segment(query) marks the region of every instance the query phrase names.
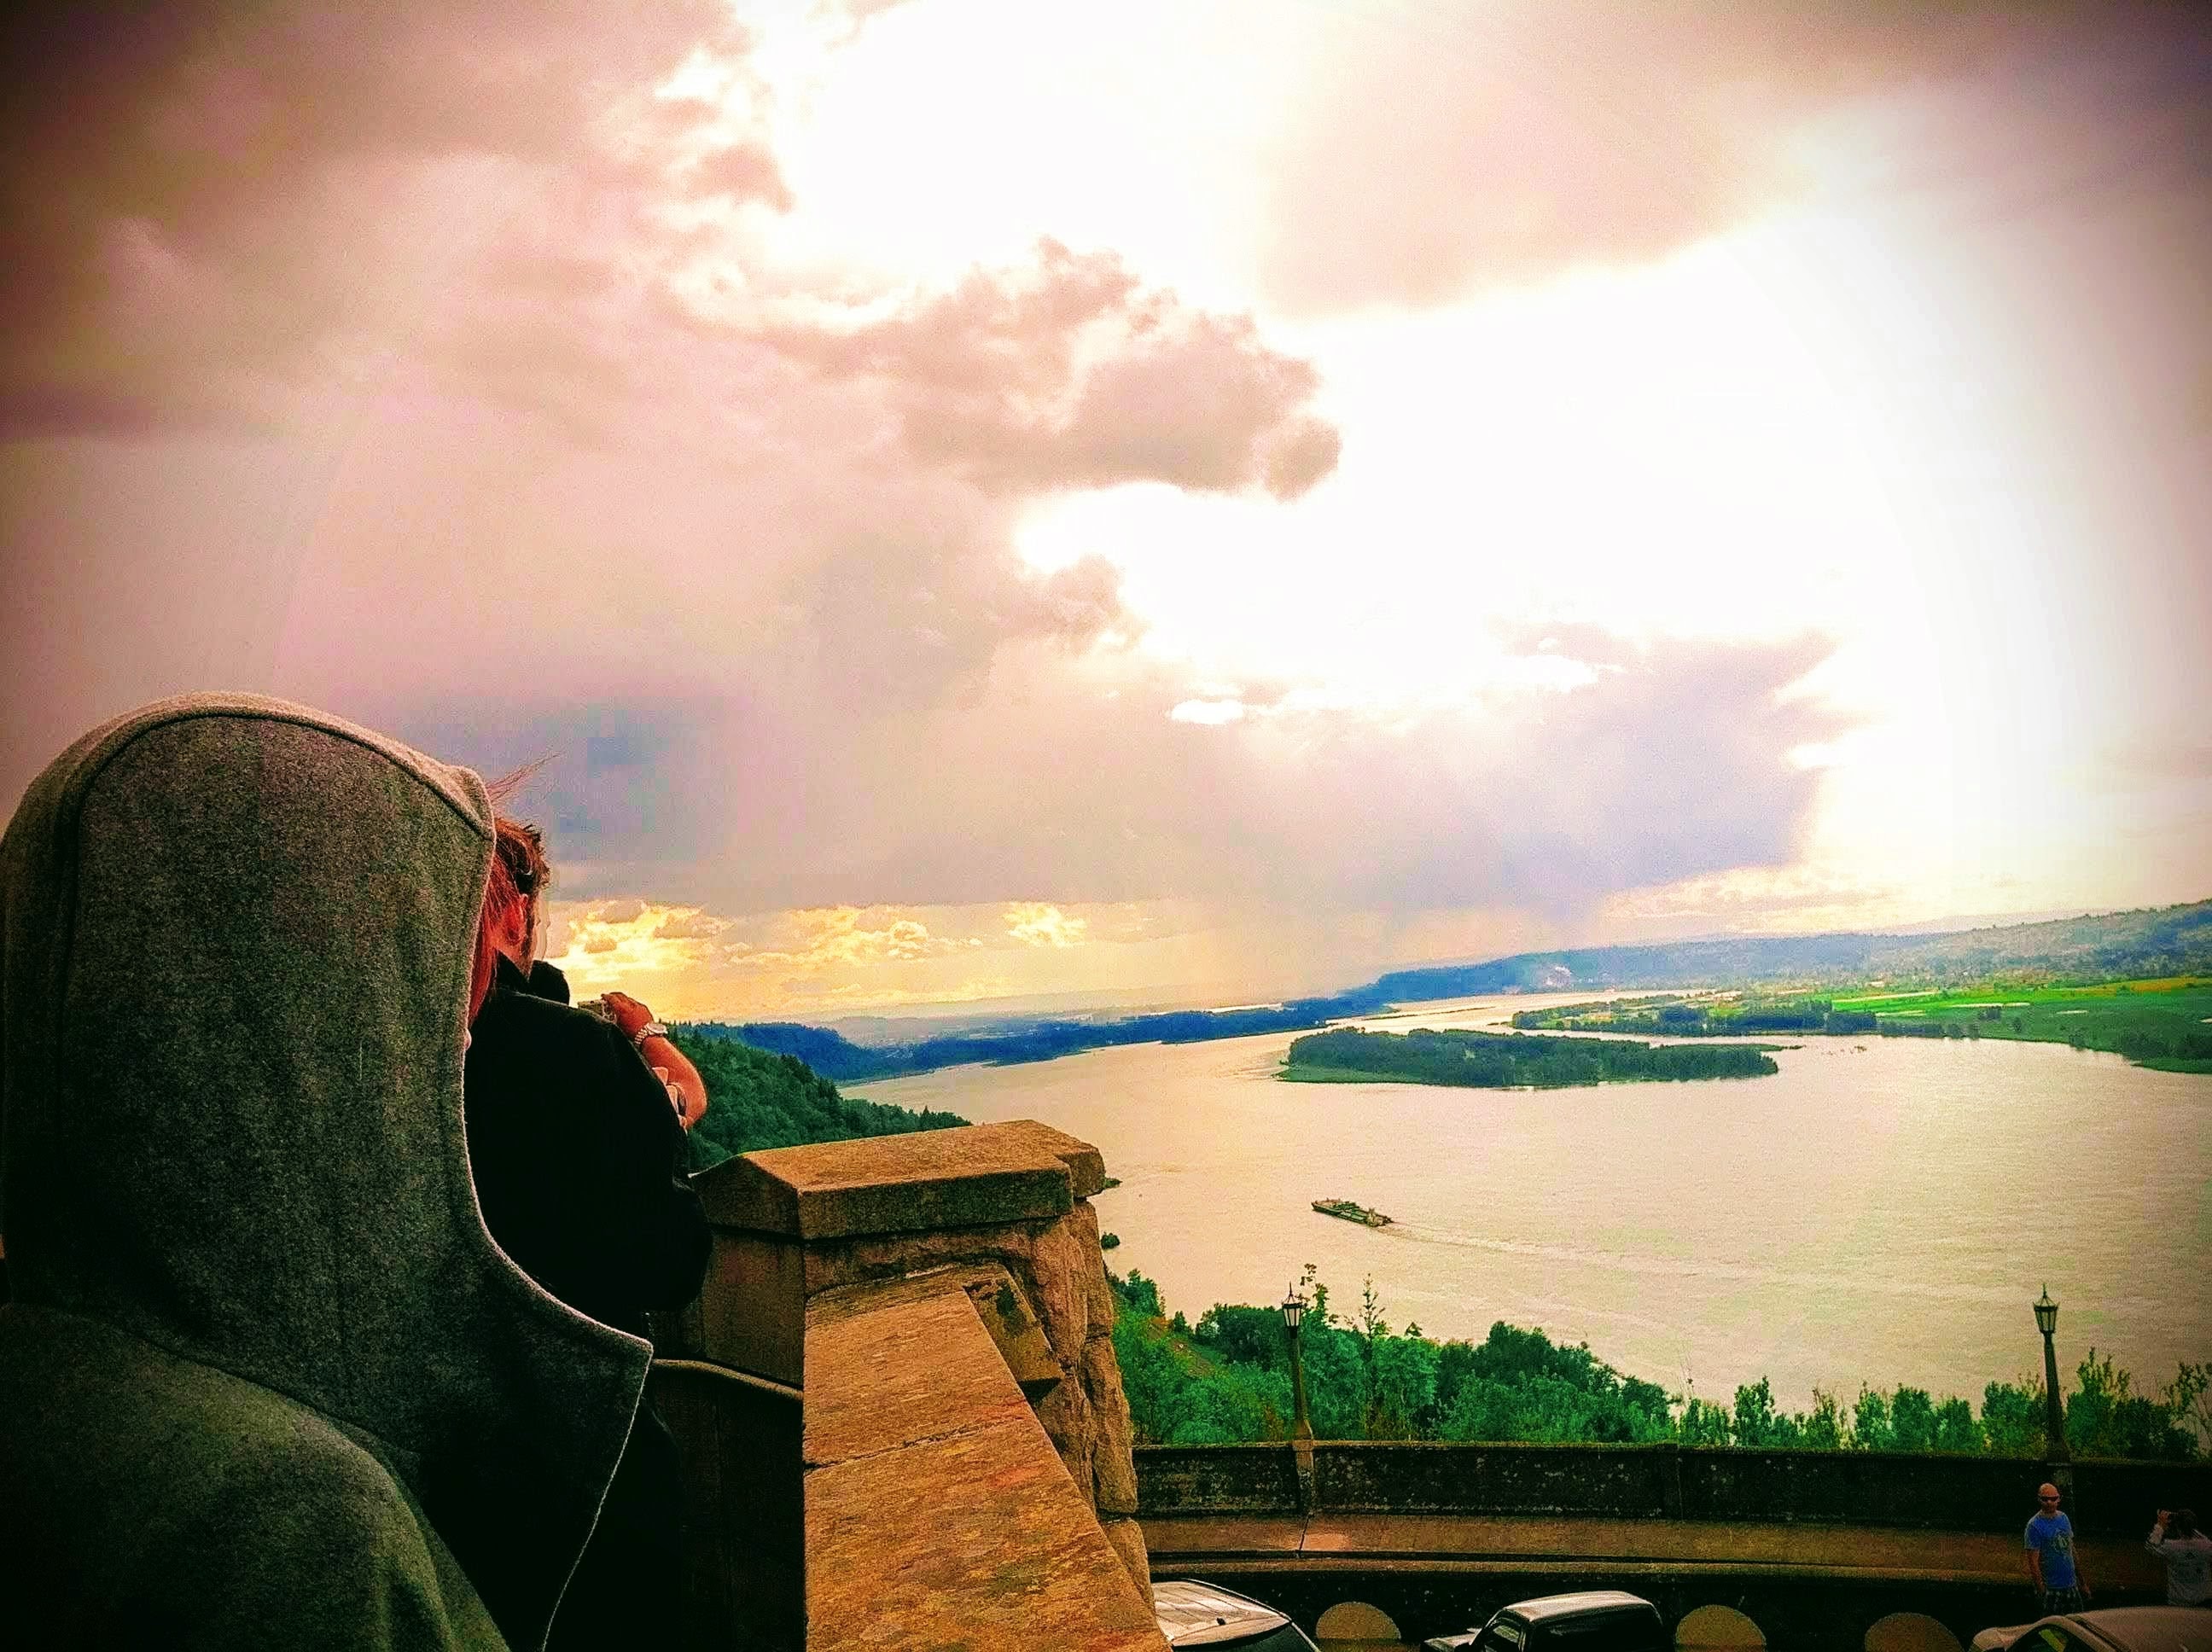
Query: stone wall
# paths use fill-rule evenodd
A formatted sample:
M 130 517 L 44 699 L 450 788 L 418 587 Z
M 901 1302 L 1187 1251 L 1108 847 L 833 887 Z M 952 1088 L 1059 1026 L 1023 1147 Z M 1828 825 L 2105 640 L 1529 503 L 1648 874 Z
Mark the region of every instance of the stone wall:
M 1393 1514 L 1528 1515 L 1850 1525 L 1948 1530 L 2007 1530 L 2024 1523 L 2047 1468 L 2034 1461 L 1936 1455 L 1639 1446 L 1322 1442 L 1314 1449 L 1316 1503 L 1322 1509 Z M 1138 1448 L 1141 1513 L 1147 1515 L 1291 1513 L 1297 1509 L 1291 1450 L 1284 1445 Z M 2212 1465 L 2085 1461 L 2074 1464 L 2070 1515 L 2084 1535 L 2141 1538 L 2157 1507 L 2212 1507 Z
M 730 1160 L 695 1179 L 714 1232 L 714 1254 L 702 1297 L 662 1351 L 786 1386 L 802 1394 L 808 1646 L 840 1643 L 823 1612 L 858 1627 L 871 1612 L 943 1613 L 945 1634 L 977 1648 L 992 1645 L 993 1576 L 1026 1576 L 1030 1611 L 1042 1590 L 1065 1608 L 1088 1600 L 1097 1621 L 1060 1625 L 1070 1644 L 1156 1645 L 1127 1411 L 1110 1338 L 1114 1313 L 1090 1198 L 1104 1182 L 1097 1150 L 1041 1124 L 1024 1121 L 760 1152 Z M 968 1508 L 979 1485 L 1012 1487 L 995 1512 L 979 1508 L 969 1558 L 947 1571 L 914 1542 L 931 1537 L 931 1490 L 866 1489 L 909 1446 L 899 1473 L 940 1475 L 940 1505 Z M 883 1565 L 836 1565 L 836 1589 L 817 1561 L 825 1545 L 851 1560 L 878 1553 Z M 1049 1475 L 1015 1465 L 1032 1441 Z M 872 1534 L 852 1522 L 866 1513 L 882 1528 Z M 1112 1579 L 1085 1572 L 1097 1559 Z

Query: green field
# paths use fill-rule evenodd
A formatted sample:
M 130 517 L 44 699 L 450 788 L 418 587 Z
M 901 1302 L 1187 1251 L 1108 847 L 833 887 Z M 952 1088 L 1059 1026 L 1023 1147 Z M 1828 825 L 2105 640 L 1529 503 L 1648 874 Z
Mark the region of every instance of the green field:
M 2079 986 L 2027 986 L 1998 981 L 1974 990 L 1895 994 L 1870 990 L 1838 993 L 1832 1000 L 1836 1010 L 1873 1012 L 1885 1029 L 1935 1023 L 1958 1027 L 1963 1036 L 2067 1043 L 2075 1048 L 2118 1053 L 2156 1070 L 2212 1074 L 2212 979 L 2186 976 Z
M 1403 1075 L 1380 1072 L 1370 1072 L 1298 1063 L 1284 1066 L 1274 1076 L 1280 1081 L 1297 1083 L 1334 1084 L 1401 1084 L 1406 1082 Z

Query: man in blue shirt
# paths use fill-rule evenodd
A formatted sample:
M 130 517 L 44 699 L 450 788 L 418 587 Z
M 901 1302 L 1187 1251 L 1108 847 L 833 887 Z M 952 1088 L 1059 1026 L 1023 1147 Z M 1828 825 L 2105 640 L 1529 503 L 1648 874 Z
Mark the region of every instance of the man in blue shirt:
M 2070 1519 L 2059 1509 L 2060 1494 L 2056 1485 L 2046 1482 L 2039 1487 L 2039 1511 L 2027 1524 L 2024 1537 L 2028 1572 L 2033 1588 L 2038 1591 L 2045 1615 L 2084 1606 L 2093 1594 L 2079 1569 Z

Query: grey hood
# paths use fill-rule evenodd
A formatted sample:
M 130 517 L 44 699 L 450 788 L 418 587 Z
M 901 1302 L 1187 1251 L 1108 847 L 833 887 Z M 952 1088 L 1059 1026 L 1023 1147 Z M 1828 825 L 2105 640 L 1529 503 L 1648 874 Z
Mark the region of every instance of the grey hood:
M 460 1086 L 471 944 L 490 858 L 492 811 L 478 777 L 325 714 L 261 697 L 199 695 L 162 701 L 81 738 L 33 784 L 0 843 L 0 1223 L 15 1301 L 100 1321 L 171 1354 L 264 1387 L 367 1436 L 413 1492 L 512 1644 L 538 1647 L 619 1457 L 650 1361 L 648 1345 L 578 1315 L 541 1290 L 499 1252 L 481 1223 L 467 1163 Z

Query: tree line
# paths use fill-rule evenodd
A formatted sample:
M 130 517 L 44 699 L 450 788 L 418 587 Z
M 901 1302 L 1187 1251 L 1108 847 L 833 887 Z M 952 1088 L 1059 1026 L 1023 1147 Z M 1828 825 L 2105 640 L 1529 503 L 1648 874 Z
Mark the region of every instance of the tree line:
M 1753 1046 L 1665 1046 L 1624 1041 L 1425 1029 L 1396 1035 L 1339 1028 L 1293 1040 L 1283 1077 L 1290 1078 L 1368 1078 L 1470 1087 L 1559 1087 L 1611 1082 L 1743 1078 L 1771 1075 L 1779 1070 L 1770 1056 Z
M 1753 1033 L 1816 1033 L 1830 1035 L 1865 1035 L 1884 1030 L 1873 1011 L 1836 1010 L 1831 999 L 1812 998 L 1795 999 L 1747 999 L 1739 1004 L 1717 1005 L 1638 999 L 1589 1002 L 1515 1012 L 1510 1021 L 1515 1029 L 1662 1036 L 1674 1037 L 1736 1037 Z
M 1430 1339 L 1413 1323 L 1394 1332 L 1370 1278 L 1352 1315 L 1338 1315 L 1310 1264 L 1301 1345 L 1312 1429 L 1321 1439 L 1624 1443 L 1674 1442 L 1687 1445 L 1960 1453 L 2034 1458 L 2045 1454 L 2046 1408 L 2040 1381 L 1989 1382 L 1979 1406 L 1904 1384 L 1887 1390 L 1863 1385 L 1853 1400 L 1819 1389 L 1808 1412 L 1778 1408 L 1766 1378 L 1738 1388 L 1728 1406 L 1621 1374 L 1590 1351 L 1499 1321 L 1481 1342 Z M 1114 1341 L 1138 1441 L 1160 1444 L 1223 1444 L 1285 1440 L 1293 1419 L 1287 1336 L 1279 1309 L 1216 1304 L 1193 1326 L 1164 1309 L 1156 1283 L 1133 1269 L 1125 1279 L 1109 1273 L 1118 1305 Z M 2212 1364 L 2181 1364 L 2172 1382 L 2153 1390 L 2092 1349 L 2062 1397 L 2068 1446 L 2077 1456 L 2198 1461 L 2212 1442 Z

